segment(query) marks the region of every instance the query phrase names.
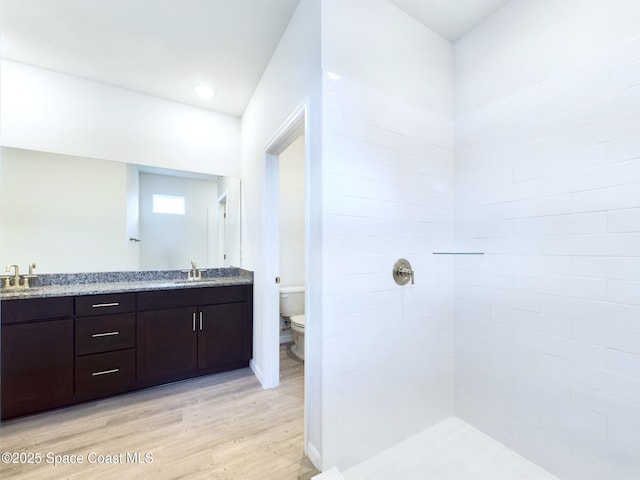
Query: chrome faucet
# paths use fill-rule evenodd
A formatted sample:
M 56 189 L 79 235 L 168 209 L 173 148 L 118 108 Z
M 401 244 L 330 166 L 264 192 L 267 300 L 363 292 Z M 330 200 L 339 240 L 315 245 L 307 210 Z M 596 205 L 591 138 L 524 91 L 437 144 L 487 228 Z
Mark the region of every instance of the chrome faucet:
M 195 281 L 203 279 L 202 278 L 202 272 L 204 272 L 207 270 L 197 269 L 196 262 L 193 260 L 191 260 L 191 266 L 192 266 L 191 270 L 183 270 L 185 271 L 182 271 L 187 273 L 187 280 L 191 281 Z
M 7 265 L 6 269 L 4 270 L 8 273 L 10 273 L 12 268 L 14 268 L 13 282 L 12 286 L 16 288 L 20 286 L 19 266 L 15 264 L 11 264 L 13 265 Z M 11 281 L 11 278 L 8 280 Z
M 196 264 L 195 260 L 191 260 L 191 270 L 183 270 L 183 272 L 187 272 L 187 280 L 198 280 L 200 279 L 200 275 L 196 266 Z
M 36 264 L 37 263 L 33 262 L 28 265 L 29 270 L 29 274 L 27 275 L 23 275 L 23 287 L 25 288 L 29 288 L 30 284 L 30 280 L 38 277 L 38 275 L 34 274 L 33 271 L 36 267 Z
M 19 270 L 19 266 L 15 264 L 7 265 L 5 271 L 9 274 L 13 268 L 13 275 L 4 275 L 0 276 L 2 283 L 2 289 L 28 289 L 30 286 L 30 280 L 38 277 L 32 272 L 36 267 L 36 263 L 29 263 L 29 273 L 21 276 Z
M 191 260 L 191 264 L 192 268 L 190 272 L 189 271 L 189 275 L 192 280 L 195 280 L 199 279 L 199 273 L 196 266 L 196 262 L 193 260 Z

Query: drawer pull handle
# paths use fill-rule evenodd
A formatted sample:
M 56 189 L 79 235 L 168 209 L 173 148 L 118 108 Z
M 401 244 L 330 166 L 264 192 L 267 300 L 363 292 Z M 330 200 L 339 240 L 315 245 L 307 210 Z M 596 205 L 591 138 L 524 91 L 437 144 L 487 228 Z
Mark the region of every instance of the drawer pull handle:
M 92 373 L 92 376 L 98 376 L 116 373 L 120 371 L 119 367 L 115 369 L 113 369 L 96 372 Z
M 118 331 L 112 331 L 114 332 L 109 332 L 92 334 L 92 338 L 103 337 L 119 335 L 121 333 Z
M 201 332 L 203 329 L 203 313 L 201 310 L 199 313 L 199 328 Z
M 193 327 L 193 332 L 197 331 L 196 330 L 196 313 L 194 312 L 192 317 L 193 321 L 192 319 Z
M 118 302 L 115 302 L 111 303 L 103 303 L 93 304 L 92 306 L 93 308 L 97 308 L 110 307 L 118 306 L 121 304 Z

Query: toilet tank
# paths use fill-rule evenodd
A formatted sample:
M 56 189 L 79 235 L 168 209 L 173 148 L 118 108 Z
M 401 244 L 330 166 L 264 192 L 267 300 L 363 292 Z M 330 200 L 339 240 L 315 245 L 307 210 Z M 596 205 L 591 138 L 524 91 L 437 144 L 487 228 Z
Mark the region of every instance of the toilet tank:
M 290 317 L 294 315 L 299 315 L 304 314 L 305 295 L 304 294 L 305 291 L 304 286 L 294 286 L 290 287 L 280 287 L 280 314 L 286 317 Z

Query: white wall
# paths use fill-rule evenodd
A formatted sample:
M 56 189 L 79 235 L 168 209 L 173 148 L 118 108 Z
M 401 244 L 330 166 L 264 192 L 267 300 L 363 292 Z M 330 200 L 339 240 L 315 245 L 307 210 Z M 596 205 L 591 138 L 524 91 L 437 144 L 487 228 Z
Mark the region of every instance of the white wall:
M 466 35 L 455 43 L 456 115 L 462 115 L 497 101 L 524 88 L 535 88 L 535 84 L 577 62 L 589 59 L 595 54 L 606 52 L 610 48 L 638 35 L 637 20 L 640 16 L 640 1 L 631 0 L 512 0 Z
M 217 182 L 144 173 L 139 173 L 140 213 L 140 268 L 144 270 L 155 269 L 190 269 L 192 260 L 197 263 L 198 268 L 210 268 L 217 265 L 217 243 L 218 207 L 217 203 L 218 193 Z M 185 197 L 185 215 L 154 213 L 152 209 L 152 194 L 179 196 Z
M 621 42 L 640 33 L 637 2 L 533 1 L 512 2 L 457 44 L 458 97 L 461 114 L 456 122 L 456 200 L 458 249 L 487 252 L 484 257 L 458 258 L 456 272 L 455 414 L 564 479 L 640 479 L 640 177 L 640 40 Z
M 305 137 L 301 136 L 290 145 L 278 158 L 280 195 L 279 199 L 280 247 L 280 270 L 281 286 L 305 286 L 305 280 L 305 173 L 304 167 L 305 159 Z
M 2 59 L 0 74 L 0 109 L 1 141 L 4 146 L 85 157 L 96 158 L 221 175 L 240 176 L 240 122 L 238 118 L 59 73 Z
M 431 255 L 434 251 L 451 249 L 453 237 L 453 128 L 451 118 L 451 85 L 441 81 L 452 76 L 452 46 L 386 1 L 332 0 L 323 3 L 323 70 L 343 75 L 336 81 L 325 75 L 323 83 L 323 259 L 323 468 L 337 466 L 342 470 L 453 414 L 453 273 L 450 259 Z M 415 271 L 415 285 L 397 286 L 392 279 L 392 267 L 400 256 L 409 259 Z M 398 59 L 393 70 L 384 65 L 389 59 Z
M 75 272 L 137 270 L 137 257 L 128 240 L 127 209 L 127 165 L 122 163 L 51 154 L 3 147 L 0 175 L 3 179 L 0 200 L 0 265 L 18 264 L 24 273 L 28 264 L 34 261 L 37 265 L 36 273 L 49 273 L 68 272 L 70 263 L 76 266 Z
M 243 240 L 243 267 L 255 271 L 254 288 L 254 351 L 252 366 L 265 385 L 274 385 L 280 373 L 274 364 L 277 360 L 279 344 L 278 319 L 278 289 L 273 278 L 265 278 L 265 267 L 272 252 L 265 251 L 263 230 L 265 183 L 265 148 L 276 132 L 295 109 L 308 99 L 310 111 L 306 118 L 308 135 L 307 142 L 307 213 L 308 248 L 310 252 L 306 269 L 308 282 L 305 334 L 314 348 L 305 351 L 307 376 L 305 394 L 308 410 L 307 449 L 312 460 L 319 466 L 321 443 L 320 419 L 321 365 L 319 358 L 322 346 L 321 277 L 319 273 L 322 267 L 320 205 L 321 193 L 319 189 L 321 161 L 320 151 L 321 85 L 320 54 L 320 0 L 301 0 L 248 105 L 242 120 Z M 263 319 L 263 299 L 271 303 L 276 313 L 273 319 Z M 265 330 L 265 323 L 274 327 Z
M 322 69 L 365 83 L 390 94 L 402 101 L 448 118 L 452 116 L 453 100 L 453 89 L 452 48 L 450 42 L 424 26 L 386 0 L 324 0 L 322 15 Z

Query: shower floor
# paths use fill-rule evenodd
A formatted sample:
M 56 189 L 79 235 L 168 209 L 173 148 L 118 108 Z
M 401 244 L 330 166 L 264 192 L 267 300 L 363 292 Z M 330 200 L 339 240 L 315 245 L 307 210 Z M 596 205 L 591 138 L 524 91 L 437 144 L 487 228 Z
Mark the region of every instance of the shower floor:
M 455 417 L 451 417 L 426 430 L 342 473 L 346 480 L 386 480 L 393 479 L 416 480 L 559 480 L 555 476 L 517 454 L 508 448 Z

